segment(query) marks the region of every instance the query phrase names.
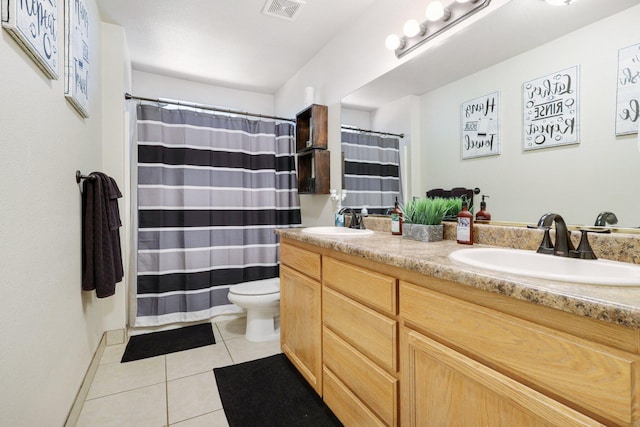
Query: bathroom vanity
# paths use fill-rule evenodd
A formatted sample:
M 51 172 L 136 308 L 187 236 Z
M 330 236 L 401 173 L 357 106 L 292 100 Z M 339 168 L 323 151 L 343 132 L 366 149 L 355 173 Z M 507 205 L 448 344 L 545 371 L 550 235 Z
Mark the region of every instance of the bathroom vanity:
M 461 247 L 451 240 L 425 244 L 380 232 L 368 237 L 317 237 L 295 230 L 281 230 L 281 344 L 285 354 L 346 426 L 416 426 L 529 426 L 640 425 L 640 288 L 625 288 L 564 283 L 491 272 L 452 261 L 447 255 Z

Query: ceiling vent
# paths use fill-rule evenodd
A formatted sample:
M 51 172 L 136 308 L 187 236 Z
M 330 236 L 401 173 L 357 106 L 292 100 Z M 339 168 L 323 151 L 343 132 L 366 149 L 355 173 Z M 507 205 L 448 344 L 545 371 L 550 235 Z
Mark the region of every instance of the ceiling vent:
M 301 6 L 305 4 L 305 0 L 267 0 L 263 9 L 262 13 L 269 16 L 272 16 L 292 21 L 296 17 L 299 10 L 300 10 Z

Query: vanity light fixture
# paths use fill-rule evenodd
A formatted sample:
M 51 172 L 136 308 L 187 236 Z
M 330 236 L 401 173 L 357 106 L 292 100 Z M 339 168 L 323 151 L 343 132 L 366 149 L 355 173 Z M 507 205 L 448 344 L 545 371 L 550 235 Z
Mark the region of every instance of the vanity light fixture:
M 489 5 L 491 0 L 457 0 L 445 7 L 442 1 L 435 0 L 428 3 L 426 10 L 426 21 L 420 23 L 416 20 L 412 19 L 406 22 L 403 28 L 404 35 L 400 37 L 394 34 L 390 35 L 386 38 L 385 45 L 387 49 L 395 51 L 396 56 L 400 58 L 412 51 L 431 39 L 452 27 L 483 8 Z M 568 2 L 575 0 L 562 0 Z

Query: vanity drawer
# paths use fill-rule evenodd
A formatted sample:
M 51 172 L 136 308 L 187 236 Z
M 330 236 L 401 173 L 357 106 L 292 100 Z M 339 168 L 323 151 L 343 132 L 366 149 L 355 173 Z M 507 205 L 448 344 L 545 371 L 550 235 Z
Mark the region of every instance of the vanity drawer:
M 323 284 L 335 289 L 359 301 L 372 306 L 392 316 L 397 314 L 396 296 L 397 292 L 396 279 L 391 277 L 333 259 L 325 256 L 323 264 Z
M 323 363 L 326 369 L 330 370 L 345 386 L 367 406 L 387 425 L 394 425 L 397 421 L 397 379 L 386 372 L 330 330 L 324 326 L 323 331 Z
M 368 308 L 333 290 L 325 287 L 323 291 L 323 324 L 348 342 L 391 374 L 396 374 L 396 362 L 397 326 L 396 321 Z
M 296 246 L 282 243 L 280 245 L 280 259 L 283 263 L 308 276 L 319 281 L 321 280 L 321 255 Z
M 406 282 L 400 282 L 400 317 L 423 330 L 429 335 L 485 364 L 499 367 L 502 372 L 558 399 L 623 425 L 635 425 L 639 420 L 634 403 L 637 399 L 636 390 L 640 373 L 638 371 L 640 356 L 592 342 L 483 307 L 447 296 Z
M 324 391 L 323 400 L 327 405 L 345 426 L 361 426 L 384 427 L 385 425 L 381 420 L 376 417 L 374 413 L 370 410 L 329 370 L 325 367 L 323 373 L 323 385 Z

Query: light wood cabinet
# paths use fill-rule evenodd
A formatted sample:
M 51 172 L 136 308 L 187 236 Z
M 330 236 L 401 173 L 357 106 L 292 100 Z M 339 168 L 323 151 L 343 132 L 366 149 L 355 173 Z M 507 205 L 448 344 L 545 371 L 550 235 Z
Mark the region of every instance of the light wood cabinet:
M 586 417 L 579 418 L 576 414 L 586 414 L 607 424 L 630 426 L 638 424 L 636 388 L 640 356 L 600 344 L 465 301 L 454 298 L 411 283 L 400 282 L 400 315 L 405 325 L 401 347 L 403 370 L 402 379 L 402 395 L 417 399 L 403 408 L 403 413 L 416 413 L 412 420 L 420 420 L 416 411 L 421 404 L 415 394 L 421 394 L 415 378 L 426 378 L 428 384 L 443 376 L 445 371 L 454 369 L 446 375 L 457 377 L 452 382 L 465 385 L 460 389 L 466 405 L 479 405 L 488 412 L 493 405 L 493 397 L 487 396 L 485 390 L 475 391 L 469 377 L 483 386 L 495 381 L 506 386 L 505 379 L 517 380 L 520 398 L 535 420 L 542 419 L 548 425 L 560 426 L 575 425 L 601 425 Z M 439 385 L 443 394 L 431 392 L 430 399 L 442 399 L 441 406 L 448 400 L 446 387 Z M 490 415 L 497 417 L 511 412 L 500 403 Z M 464 369 L 452 368 L 454 361 L 466 364 Z M 457 417 L 455 407 L 443 411 Z M 496 425 L 538 425 L 523 423 Z M 441 360 L 443 364 L 435 364 L 432 359 Z M 552 409 L 550 413 L 543 412 L 544 407 Z M 499 391 L 492 386 L 491 394 Z M 406 425 L 420 425 L 417 421 Z M 452 362 L 447 365 L 444 358 Z M 470 371 L 475 365 L 475 373 Z
M 304 271 L 313 275 L 320 272 L 320 255 L 283 244 L 285 256 L 280 269 L 280 307 L 281 347 L 283 352 L 306 379 L 318 394 L 322 396 L 322 354 L 321 305 L 321 284 L 316 277 L 311 277 L 289 266 L 301 268 L 305 266 Z
M 324 248 L 286 239 L 281 246 L 281 325 L 283 350 L 345 426 L 506 426 L 640 426 L 640 347 L 637 331 L 526 302 Z
M 460 353 L 408 328 L 402 328 L 403 373 L 401 378 L 403 401 L 402 413 L 403 425 L 433 427 L 468 426 L 540 427 L 555 426 L 561 427 L 586 426 L 601 426 L 602 424 Z
M 329 377 L 334 387 L 324 390 L 324 397 L 329 407 L 343 414 L 339 416 L 342 421 L 371 416 L 370 425 L 398 426 L 397 334 L 397 321 L 395 317 L 397 310 L 397 280 L 392 277 L 325 256 L 323 262 L 323 361 L 325 378 Z M 351 400 L 354 414 L 338 402 L 344 399 Z M 368 412 L 362 413 L 360 407 L 368 407 Z

